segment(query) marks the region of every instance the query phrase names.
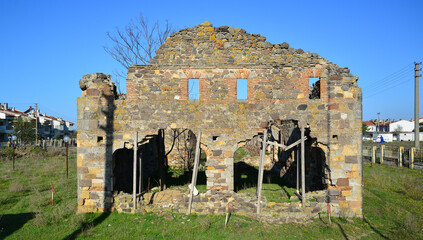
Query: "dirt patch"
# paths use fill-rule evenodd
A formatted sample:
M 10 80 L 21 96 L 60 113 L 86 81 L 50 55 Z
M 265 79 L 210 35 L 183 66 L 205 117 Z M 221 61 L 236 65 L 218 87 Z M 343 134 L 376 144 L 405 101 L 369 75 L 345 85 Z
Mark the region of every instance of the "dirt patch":
M 182 201 L 183 199 L 183 193 L 177 190 L 167 189 L 165 190 L 160 192 L 148 193 L 144 194 L 144 196 L 143 196 L 146 202 L 148 202 L 150 204 L 160 204 L 169 203 L 176 200 L 177 201 Z

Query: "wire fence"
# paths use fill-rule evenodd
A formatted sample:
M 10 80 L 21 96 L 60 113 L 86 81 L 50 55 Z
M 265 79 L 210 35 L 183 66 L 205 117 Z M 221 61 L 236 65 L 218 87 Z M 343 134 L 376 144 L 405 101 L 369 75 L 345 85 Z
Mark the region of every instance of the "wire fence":
M 404 147 L 396 146 L 378 145 L 380 146 L 363 146 L 363 159 L 369 160 L 373 162 L 379 163 L 383 163 L 392 164 L 397 166 L 401 166 L 412 168 L 416 165 L 419 167 L 423 168 L 423 149 L 417 149 L 413 147 L 408 148 Z

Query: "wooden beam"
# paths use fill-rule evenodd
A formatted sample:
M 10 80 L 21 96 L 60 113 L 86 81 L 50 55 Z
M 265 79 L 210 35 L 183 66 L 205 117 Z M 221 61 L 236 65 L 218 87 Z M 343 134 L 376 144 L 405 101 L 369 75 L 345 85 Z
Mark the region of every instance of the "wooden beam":
M 137 174 L 136 175 L 137 165 L 137 150 L 138 136 L 138 132 L 135 132 L 134 139 L 134 145 L 133 147 L 134 151 L 133 158 L 133 210 L 135 214 L 136 206 L 136 184 L 137 184 L 136 180 Z
M 267 144 L 281 147 L 283 151 L 289 150 L 290 149 L 301 143 L 302 139 L 301 139 L 297 140 L 297 141 L 293 143 L 288 146 L 274 142 L 268 141 L 266 142 Z M 264 140 L 258 139 L 259 142 L 261 142 Z M 303 137 L 305 141 L 306 139 L 307 141 L 307 137 Z
M 138 165 L 139 163 L 138 169 L 140 172 L 138 176 L 141 179 L 138 179 L 138 193 L 142 193 L 143 184 L 142 173 L 142 160 L 143 156 L 141 155 L 138 159 Z
M 277 143 L 275 142 L 267 141 L 266 143 L 270 145 L 278 146 L 284 149 L 286 146 L 282 144 Z M 258 140 L 259 142 L 263 142 L 263 140 L 259 139 Z
M 266 148 L 267 131 L 268 130 L 264 131 L 264 135 L 262 143 L 262 148 L 260 156 L 259 172 L 257 188 L 257 193 L 258 197 L 257 204 L 257 214 L 260 214 L 261 208 L 261 201 L 262 189 L 263 175 L 264 167 L 264 163 Z
M 201 132 L 198 132 L 197 137 L 196 149 L 194 163 L 194 167 L 192 177 L 191 186 L 189 195 L 189 199 L 188 210 L 187 214 L 190 214 L 191 212 L 191 208 L 192 204 L 193 194 L 196 184 L 197 177 L 198 171 L 199 160 L 200 154 L 200 148 Z
M 300 176 L 300 150 L 297 146 L 296 157 L 296 163 L 297 167 L 296 176 L 296 192 L 297 194 L 301 193 L 299 192 Z
M 302 205 L 304 208 L 305 204 L 305 200 L 306 196 L 305 191 L 305 152 L 304 133 L 304 127 L 301 127 L 301 183 L 302 187 L 301 191 L 302 199 Z
M 304 141 L 307 140 L 307 137 L 303 136 L 305 137 L 302 137 L 302 139 L 300 139 L 288 146 L 283 150 L 286 151 L 293 147 L 294 147 L 299 144 L 300 144 L 303 139 Z

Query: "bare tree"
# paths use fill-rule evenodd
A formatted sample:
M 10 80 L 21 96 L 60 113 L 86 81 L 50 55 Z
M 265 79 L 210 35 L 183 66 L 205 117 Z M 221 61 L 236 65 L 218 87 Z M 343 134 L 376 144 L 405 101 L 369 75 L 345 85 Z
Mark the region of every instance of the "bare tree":
M 123 29 L 116 28 L 116 32 L 114 33 L 107 32 L 107 35 L 113 43 L 112 47 L 104 46 L 104 50 L 110 55 L 126 69 L 127 69 L 134 64 L 148 64 L 154 56 L 155 52 L 166 39 L 171 34 L 176 30 L 166 19 L 165 24 L 161 25 L 157 22 L 151 25 L 141 12 L 139 17 L 132 21 Z M 115 71 L 116 76 L 115 81 L 119 88 L 120 83 L 119 78 L 125 78 L 126 74 L 126 71 Z

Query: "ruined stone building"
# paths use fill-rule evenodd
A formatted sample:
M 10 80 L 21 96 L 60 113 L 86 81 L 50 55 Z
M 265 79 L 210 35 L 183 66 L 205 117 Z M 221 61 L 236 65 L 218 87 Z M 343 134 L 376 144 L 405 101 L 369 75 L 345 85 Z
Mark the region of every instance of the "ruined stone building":
M 208 22 L 173 33 L 157 51 L 156 55 L 149 65 L 133 65 L 128 69 L 126 98 L 118 97 L 108 74 L 85 74 L 80 82 L 82 94 L 78 99 L 78 211 L 109 211 L 112 207 L 115 191 L 132 191 L 132 162 L 119 159 L 132 159 L 135 131 L 139 136 L 137 144 L 140 158 L 149 160 L 151 166 L 143 165 L 144 169 L 157 169 L 162 172 L 165 165 L 184 166 L 183 156 L 189 157 L 192 141 L 201 130 L 201 149 L 206 154 L 205 171 L 208 194 L 230 193 L 234 191 L 234 151 L 267 130 L 272 140 L 290 144 L 298 139 L 299 127 L 307 128 L 306 179 L 307 189 L 326 191 L 336 214 L 342 211 L 348 215 L 362 215 L 362 174 L 361 151 L 362 93 L 357 84 L 358 77 L 352 75 L 347 68 L 341 68 L 315 53 L 305 52 L 301 49 L 290 48 L 288 43 L 274 44 L 266 41 L 266 37 L 248 33 L 244 30 L 231 27 L 213 27 Z M 289 173 L 289 165 L 295 165 L 292 154 L 279 151 L 277 157 L 281 174 Z M 176 145 L 185 144 L 178 137 L 183 131 L 189 146 L 179 154 Z M 313 84 L 309 84 L 313 80 L 318 80 Z

